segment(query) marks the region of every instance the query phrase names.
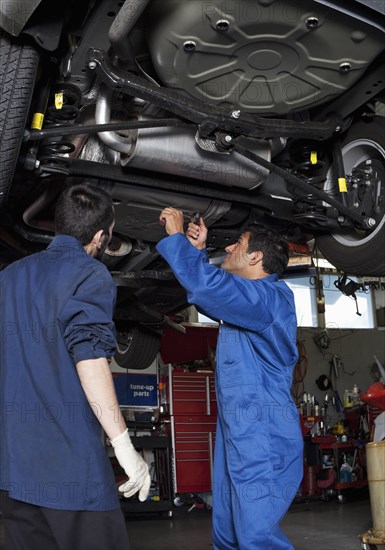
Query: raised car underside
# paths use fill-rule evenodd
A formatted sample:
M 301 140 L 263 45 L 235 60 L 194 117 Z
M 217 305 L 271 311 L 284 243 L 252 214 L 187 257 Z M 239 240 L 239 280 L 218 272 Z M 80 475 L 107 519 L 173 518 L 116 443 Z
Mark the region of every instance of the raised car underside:
M 94 2 L 81 1 L 53 7 L 51 2 L 12 2 L 0 9 L 3 30 L 0 35 L 2 102 L 0 160 L 0 200 L 2 204 L 0 235 L 2 265 L 47 246 L 52 237 L 54 201 L 63 186 L 82 180 L 105 187 L 114 199 L 116 219 L 113 241 L 103 259 L 118 284 L 117 325 L 127 334 L 141 330 L 155 335 L 187 305 L 185 295 L 154 248 L 165 234 L 158 222 L 160 210 L 167 205 L 183 209 L 187 219 L 195 212 L 201 213 L 210 229 L 209 252 L 212 262 L 219 262 L 225 246 L 233 242 L 248 222 L 263 223 L 285 234 L 290 242 L 314 246 L 339 269 L 350 274 L 379 276 L 385 274 L 384 220 L 385 140 L 383 129 L 384 103 L 384 54 L 385 14 L 376 2 L 344 2 L 252 0 L 211 1 L 197 0 L 102 0 Z M 30 11 L 11 12 L 15 5 L 30 7 Z

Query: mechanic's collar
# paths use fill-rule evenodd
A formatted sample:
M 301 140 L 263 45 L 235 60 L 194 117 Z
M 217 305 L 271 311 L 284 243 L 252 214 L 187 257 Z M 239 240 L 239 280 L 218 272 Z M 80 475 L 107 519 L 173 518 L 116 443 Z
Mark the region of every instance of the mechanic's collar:
M 258 280 L 267 280 L 273 282 L 277 281 L 279 278 L 279 276 L 275 273 L 273 273 L 261 278 L 262 279 L 255 279 Z
M 86 255 L 86 251 L 85 251 L 83 246 L 79 240 L 72 236 L 66 235 L 56 235 L 52 240 L 48 247 L 48 249 L 59 247 L 68 247 L 72 249 L 77 249 L 82 250 Z

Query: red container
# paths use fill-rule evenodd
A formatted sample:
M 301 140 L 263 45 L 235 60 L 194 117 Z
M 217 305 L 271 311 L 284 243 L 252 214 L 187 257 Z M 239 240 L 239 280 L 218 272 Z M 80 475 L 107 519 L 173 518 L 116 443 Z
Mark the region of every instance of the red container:
M 378 408 L 385 411 L 385 385 L 380 382 L 376 382 L 370 386 L 365 393 L 361 395 L 361 400 L 366 403 L 370 405 Z

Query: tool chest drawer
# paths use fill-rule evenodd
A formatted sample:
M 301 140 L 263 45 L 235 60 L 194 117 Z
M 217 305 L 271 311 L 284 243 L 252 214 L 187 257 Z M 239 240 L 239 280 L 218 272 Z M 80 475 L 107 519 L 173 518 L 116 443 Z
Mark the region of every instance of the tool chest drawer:
M 198 373 L 172 372 L 171 377 L 170 394 L 171 414 L 175 415 L 192 413 L 210 416 L 217 413 L 217 408 L 215 392 L 215 382 L 213 373 Z
M 192 417 L 174 417 L 173 421 L 174 459 L 174 475 L 175 491 L 179 493 L 189 492 L 210 492 L 212 488 L 213 453 L 215 441 L 215 430 L 216 426 L 215 419 L 207 421 L 207 417 L 190 418 Z

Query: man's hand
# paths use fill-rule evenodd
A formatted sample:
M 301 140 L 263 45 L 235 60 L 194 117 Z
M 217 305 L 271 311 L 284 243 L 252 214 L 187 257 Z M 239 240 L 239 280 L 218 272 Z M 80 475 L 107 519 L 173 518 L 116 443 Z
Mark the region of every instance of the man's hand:
M 151 481 L 148 465 L 134 448 L 127 429 L 121 434 L 110 441 L 114 449 L 115 455 L 119 463 L 129 478 L 127 482 L 123 484 L 119 487 L 119 491 L 123 493 L 127 499 L 139 491 L 139 500 L 143 502 L 147 499 L 149 492 Z
M 191 244 L 198 249 L 201 250 L 205 248 L 207 239 L 208 231 L 206 227 L 202 217 L 199 218 L 199 224 L 194 221 L 190 221 L 186 232 L 186 236 Z
M 160 215 L 160 224 L 165 225 L 165 229 L 168 235 L 172 235 L 178 233 L 184 234 L 184 219 L 183 212 L 174 208 L 170 207 L 165 207 L 167 208 L 163 209 Z

